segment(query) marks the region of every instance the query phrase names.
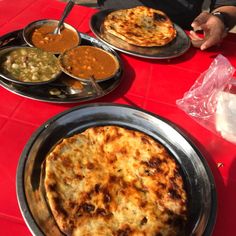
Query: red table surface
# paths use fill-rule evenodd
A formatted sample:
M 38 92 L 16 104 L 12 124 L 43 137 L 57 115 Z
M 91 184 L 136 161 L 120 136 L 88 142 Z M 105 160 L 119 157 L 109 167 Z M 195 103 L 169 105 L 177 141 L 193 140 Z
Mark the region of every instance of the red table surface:
M 200 74 L 206 70 L 217 55 L 221 54 L 228 58 L 232 65 L 236 67 L 236 35 L 231 34 L 224 41 L 222 45 L 203 52 L 197 49 L 193 48 L 179 58 L 160 61 L 139 58 L 119 53 L 124 63 L 124 74 L 120 86 L 110 94 L 91 102 L 108 102 L 126 104 L 141 108 L 159 115 L 173 122 L 191 138 L 204 156 L 210 167 L 215 179 L 218 197 L 218 215 L 213 234 L 214 236 L 227 235 L 235 235 L 236 203 L 236 146 L 219 137 L 202 127 L 176 106 L 176 100 L 183 97 L 184 93 L 191 87 Z M 34 131 L 48 119 L 61 112 L 79 104 L 56 104 L 36 101 L 18 96 L 0 87 L 0 187 L 1 191 L 0 198 L 0 235 L 13 235 L 24 236 L 31 235 L 23 219 L 18 206 L 16 194 L 16 170 L 21 152 Z M 0 5 L 0 35 L 22 28 L 31 21 L 48 18 L 59 19 L 66 3 L 53 0 L 23 0 L 13 1 L 1 0 Z M 89 25 L 89 19 L 96 10 L 76 5 L 65 21 L 75 27 L 81 32 L 92 35 Z M 218 163 L 223 163 L 222 167 L 218 168 Z

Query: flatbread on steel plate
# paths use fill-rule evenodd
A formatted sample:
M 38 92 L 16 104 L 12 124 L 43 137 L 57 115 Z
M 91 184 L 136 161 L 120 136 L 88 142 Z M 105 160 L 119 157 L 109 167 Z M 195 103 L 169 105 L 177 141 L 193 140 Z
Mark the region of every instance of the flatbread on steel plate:
M 139 6 L 134 8 L 117 10 L 108 14 L 104 20 L 103 26 L 105 31 L 106 32 L 116 36 L 129 43 L 138 46 L 148 47 L 159 46 L 163 46 L 167 44 L 173 40 L 176 36 L 176 31 L 173 24 L 167 15 L 163 12 L 159 10 L 154 9 L 143 6 Z

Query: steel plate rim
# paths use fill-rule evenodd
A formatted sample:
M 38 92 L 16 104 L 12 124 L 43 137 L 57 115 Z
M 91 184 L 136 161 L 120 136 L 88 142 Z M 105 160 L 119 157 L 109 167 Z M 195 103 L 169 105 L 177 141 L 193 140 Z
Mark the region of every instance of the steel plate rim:
M 176 24 L 174 23 L 177 33 L 180 32 L 181 32 L 185 35 L 188 42 L 188 43 L 185 49 L 180 52 L 179 54 L 170 56 L 163 57 L 159 57 L 155 56 L 144 55 L 120 48 L 108 42 L 100 36 L 100 35 L 94 28 L 93 23 L 92 23 L 94 18 L 103 12 L 105 12 L 109 13 L 115 10 L 113 9 L 109 10 L 102 10 L 92 15 L 92 16 L 89 23 L 90 28 L 93 33 L 99 40 L 116 50 L 124 53 L 130 55 L 135 56 L 140 58 L 151 59 L 161 60 L 168 59 L 172 59 L 180 56 L 187 52 L 191 46 L 191 42 L 184 30 Z M 177 36 L 178 38 L 178 35 Z
M 115 103 L 92 103 L 88 104 L 84 104 L 71 108 L 60 113 L 56 115 L 49 119 L 36 130 L 32 135 L 26 144 L 20 156 L 17 167 L 16 181 L 16 185 L 17 201 L 26 224 L 32 233 L 33 234 L 39 236 L 44 235 L 39 227 L 36 222 L 30 211 L 25 194 L 23 184 L 24 169 L 26 164 L 28 154 L 37 137 L 51 124 L 62 117 L 68 114 L 77 110 L 81 110 L 93 107 L 102 107 L 100 106 L 109 107 L 109 106 L 116 107 L 121 107 L 142 112 L 143 112 L 165 123 L 173 129 L 183 137 L 193 149 L 197 154 L 203 165 L 205 169 L 210 182 L 210 186 L 211 198 L 211 208 L 203 236 L 208 236 L 212 234 L 213 229 L 215 225 L 217 214 L 217 195 L 214 178 L 209 166 L 208 166 L 207 162 L 197 147 L 185 133 L 176 126 L 176 125 L 165 118 L 153 113 L 137 107 L 133 107 L 128 105 Z

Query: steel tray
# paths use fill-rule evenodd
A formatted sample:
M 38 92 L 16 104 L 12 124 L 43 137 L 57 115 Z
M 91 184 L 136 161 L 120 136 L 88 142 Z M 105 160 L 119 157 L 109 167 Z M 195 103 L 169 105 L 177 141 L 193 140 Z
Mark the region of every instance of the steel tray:
M 80 33 L 81 37 L 81 45 L 89 45 L 98 47 L 103 49 L 113 54 L 117 59 L 119 63 L 120 68 L 112 78 L 99 84 L 102 89 L 103 93 L 97 93 L 94 87 L 91 83 L 83 83 L 83 89 L 75 89 L 66 83 L 66 79 L 74 79 L 69 76 L 63 73 L 59 77 L 58 79 L 48 84 L 35 86 L 25 85 L 15 83 L 7 80 L 0 76 L 0 85 L 11 92 L 12 92 L 21 96 L 36 100 L 55 103 L 75 103 L 93 100 L 106 95 L 111 92 L 118 87 L 121 81 L 123 72 L 123 67 L 122 62 L 117 52 L 102 42 L 86 34 Z M 0 37 L 0 48 L 4 47 L 17 46 L 26 46 L 25 42 L 22 35 L 22 30 L 18 30 L 7 34 Z

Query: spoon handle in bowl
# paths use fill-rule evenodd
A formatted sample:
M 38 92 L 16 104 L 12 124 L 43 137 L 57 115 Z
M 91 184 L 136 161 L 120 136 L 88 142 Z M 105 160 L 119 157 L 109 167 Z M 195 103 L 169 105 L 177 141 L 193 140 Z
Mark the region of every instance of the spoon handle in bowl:
M 62 26 L 65 19 L 68 15 L 73 7 L 75 3 L 73 0 L 69 0 L 69 1 L 66 6 L 64 10 L 61 18 L 59 22 L 58 26 L 59 30 L 61 26 Z
M 98 96 L 100 96 L 104 95 L 104 91 L 103 90 L 100 86 L 95 80 L 93 77 L 90 77 L 89 80 L 92 86 L 95 90 Z

